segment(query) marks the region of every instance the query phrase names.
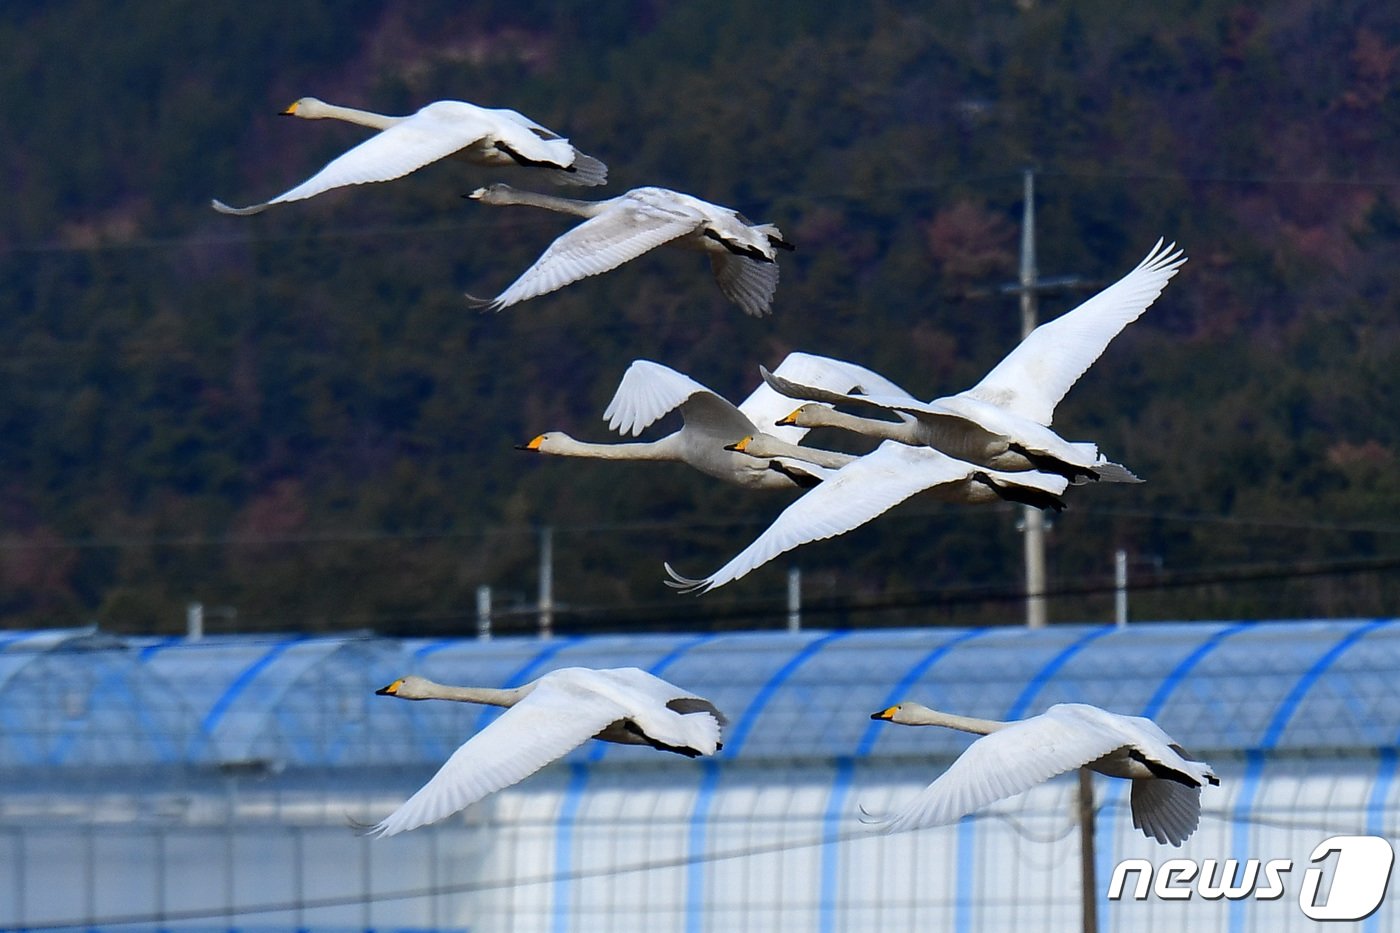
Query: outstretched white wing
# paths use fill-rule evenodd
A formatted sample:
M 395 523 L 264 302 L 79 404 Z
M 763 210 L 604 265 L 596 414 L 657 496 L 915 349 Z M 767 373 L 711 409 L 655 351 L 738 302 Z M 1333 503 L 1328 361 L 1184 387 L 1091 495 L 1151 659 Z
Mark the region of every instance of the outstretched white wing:
M 992 803 L 1023 792 L 1059 774 L 1078 768 L 1121 747 L 1125 742 L 1116 732 L 1088 728 L 1078 717 L 1059 715 L 1054 707 L 1047 713 L 1012 723 L 973 742 L 946 771 L 900 809 L 876 821 L 887 832 L 947 824 Z
M 610 723 L 629 714 L 627 709 L 616 701 L 595 692 L 577 689 L 546 676 L 522 699 L 457 749 L 423 787 L 368 833 L 374 836 L 389 836 L 440 820 L 500 789 L 516 783 L 585 742 Z
M 893 382 L 872 370 L 846 361 L 829 360 L 840 365 L 846 374 L 855 377 L 855 383 L 851 388 L 838 390 L 827 384 L 805 378 L 803 373 L 785 373 L 781 366 L 772 372 L 760 366 L 760 372 L 766 384 L 781 396 L 800 401 L 816 401 L 832 404 L 864 404 L 870 396 L 880 400 L 880 407 L 899 402 L 918 402 L 915 397 Z M 789 404 L 778 416 L 786 415 L 793 407 Z
M 1048 427 L 1052 422 L 1054 410 L 1062 398 L 1119 333 L 1150 306 L 1186 260 L 1181 250 L 1160 240 L 1138 266 L 1121 279 L 1072 310 L 1036 328 L 976 385 L 962 394 L 997 405 Z
M 423 108 L 411 116 L 405 117 L 330 162 L 312 177 L 284 193 L 264 203 L 244 208 L 232 208 L 215 200 L 214 207 L 222 212 L 243 215 L 257 213 L 274 204 L 305 199 L 338 187 L 396 179 L 443 158 L 483 138 L 492 131 L 493 122 L 468 110 L 442 107 L 456 102 L 439 101 Z
M 625 435 L 638 435 L 647 427 L 679 407 L 686 421 L 719 437 L 731 437 L 734 442 L 756 430 L 755 426 L 728 401 L 688 376 L 661 364 L 647 360 L 636 360 L 629 366 L 604 414 L 610 428 Z
M 671 578 L 668 584 L 685 591 L 705 592 L 738 579 L 781 554 L 808 542 L 834 537 L 861 526 L 915 494 L 945 483 L 962 481 L 980 468 L 947 456 L 931 448 L 917 448 L 886 440 L 877 449 L 834 472 L 830 477 L 788 506 L 775 521 L 752 543 L 712 575 L 696 581 L 681 576 L 667 565 L 666 569 Z
M 793 410 L 793 397 L 793 392 L 828 392 L 843 399 L 849 392 L 906 394 L 890 381 L 866 368 L 843 360 L 801 352 L 791 352 L 772 372 L 760 366 L 763 382 L 737 407 L 762 431 L 790 443 L 799 443 L 809 429 L 793 425 L 778 425 L 775 423 Z M 774 385 L 784 387 L 782 392 Z
M 605 210 L 581 223 L 555 240 L 521 276 L 488 304 L 491 308 L 500 309 L 553 291 L 573 282 L 609 271 L 662 245 L 696 230 L 703 224 L 703 217 L 685 210 L 641 201 L 625 195 L 611 201 Z
M 574 669 L 573 673 L 585 679 L 592 689 L 614 701 L 627 710 L 627 716 L 650 738 L 676 748 L 688 748 L 705 755 L 713 755 L 720 746 L 721 728 L 727 720 L 712 704 L 642 669 L 633 667 L 601 670 Z M 697 709 L 693 712 L 678 712 L 673 706 L 679 701 L 690 701 Z
M 1166 779 L 1133 780 L 1130 796 L 1133 825 L 1145 834 L 1163 844 L 1178 846 L 1193 834 L 1199 823 L 1201 810 L 1200 801 L 1201 789 Z
M 723 295 L 751 316 L 760 317 L 767 315 L 779 282 L 779 270 L 776 262 L 766 262 L 730 253 L 710 253 L 710 260 L 712 273 Z

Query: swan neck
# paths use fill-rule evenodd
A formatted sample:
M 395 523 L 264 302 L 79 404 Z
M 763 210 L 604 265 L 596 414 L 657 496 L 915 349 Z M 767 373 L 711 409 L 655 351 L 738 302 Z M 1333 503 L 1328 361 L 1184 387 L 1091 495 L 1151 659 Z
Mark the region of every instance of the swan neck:
M 929 709 L 909 711 L 905 721 L 912 725 L 923 725 L 940 726 L 978 735 L 986 735 L 1005 727 L 1006 723 L 998 721 L 965 716 Z
M 581 441 L 571 438 L 560 438 L 553 442 L 547 450 L 543 450 L 546 454 L 612 460 L 627 460 L 674 461 L 681 458 L 672 441 L 676 434 L 655 441 L 647 442 L 593 443 Z
M 854 415 L 834 409 L 825 409 L 825 413 L 817 418 L 821 426 L 841 429 L 871 437 L 892 440 L 904 440 L 908 436 L 903 422 L 892 422 Z
M 400 121 L 401 117 L 387 116 L 363 110 L 320 102 L 313 104 L 304 104 L 298 108 L 297 115 L 307 119 L 334 119 L 379 130 L 384 129 Z
M 503 707 L 510 707 L 516 704 L 528 691 L 523 688 L 510 688 L 504 689 L 480 687 L 458 686 L 435 684 L 426 698 L 448 700 Z
M 839 469 L 856 459 L 854 455 L 793 444 L 773 436 L 765 436 L 752 440 L 746 451 L 752 456 L 768 458 L 775 457 L 786 457 L 830 469 Z
M 556 212 L 588 217 L 595 215 L 598 211 L 600 202 L 575 199 L 515 188 L 505 185 L 497 185 L 492 187 L 482 199 L 488 203 L 496 205 L 508 205 L 531 206 Z

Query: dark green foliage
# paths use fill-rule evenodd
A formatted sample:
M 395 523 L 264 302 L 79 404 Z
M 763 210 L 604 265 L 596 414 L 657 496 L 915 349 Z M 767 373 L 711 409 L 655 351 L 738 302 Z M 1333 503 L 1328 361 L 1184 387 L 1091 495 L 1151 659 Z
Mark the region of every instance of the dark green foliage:
M 1106 618 L 1113 549 L 1130 551 L 1138 619 L 1393 613 L 1400 485 L 1400 215 L 1394 190 L 1393 141 L 1400 126 L 1400 15 L 1384 4 L 1290 0 L 1260 9 L 1217 0 L 1159 4 L 856 5 L 503 2 L 98 3 L 68 0 L 0 10 L 0 114 L 13 139 L 0 156 L 6 188 L 0 219 L 0 334 L 7 349 L 0 423 L 0 625 L 176 629 L 188 600 L 238 609 L 210 626 L 469 633 L 479 584 L 494 587 L 499 631 L 531 626 L 539 527 L 554 527 L 559 629 L 782 625 L 785 567 L 803 567 L 809 626 L 1017 621 L 1022 547 L 1013 509 L 956 509 L 916 499 L 854 534 L 805 548 L 698 602 L 662 587 L 661 561 L 707 573 L 749 542 L 793 496 L 742 493 L 677 465 L 560 461 L 511 449 L 545 429 L 610 440 L 600 415 L 628 362 L 642 356 L 674 366 L 737 402 L 790 349 L 824 353 L 871 365 L 925 398 L 970 386 L 1018 339 L 1016 302 L 995 290 L 1015 277 L 1023 167 L 1038 168 L 1039 271 L 1107 284 L 1131 268 L 1160 234 L 1178 240 L 1192 258 L 1155 307 L 1112 345 L 1057 411 L 1056 427 L 1070 439 L 1091 439 L 1149 481 L 1140 487 L 1075 488 L 1049 539 L 1054 619 Z M 720 298 L 701 258 L 669 249 L 498 314 L 470 310 L 461 293 L 495 295 L 571 221 L 529 209 L 492 209 L 459 197 L 493 176 L 453 163 L 239 219 L 213 213 L 209 197 L 250 204 L 284 190 L 366 135 L 358 127 L 280 119 L 275 113 L 304 94 L 396 114 L 444 97 L 517 108 L 611 165 L 609 195 L 644 183 L 676 187 L 779 224 L 792 240 L 772 318 L 750 320 Z M 1043 298 L 1043 318 L 1083 300 L 1075 290 Z

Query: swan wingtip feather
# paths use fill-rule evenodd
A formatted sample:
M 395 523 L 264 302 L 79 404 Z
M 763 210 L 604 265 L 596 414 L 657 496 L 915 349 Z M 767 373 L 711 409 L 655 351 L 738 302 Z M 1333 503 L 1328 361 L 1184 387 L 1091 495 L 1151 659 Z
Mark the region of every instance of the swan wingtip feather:
M 218 199 L 211 199 L 211 207 L 218 212 L 229 215 L 238 216 L 249 216 L 262 212 L 268 205 L 264 203 L 240 208 L 231 206 Z
M 498 299 L 493 299 L 481 298 L 468 293 L 464 293 L 468 306 L 472 308 L 484 311 L 500 311 L 505 305 Z
M 386 835 L 387 826 L 385 821 L 371 824 L 363 822 L 352 817 L 347 814 L 346 820 L 348 825 L 356 836 L 368 838 L 380 838 Z
M 702 594 L 710 589 L 713 585 L 712 580 L 690 578 L 680 574 L 667 562 L 663 562 L 663 566 L 670 579 L 662 581 L 669 587 L 683 593 L 691 593 Z

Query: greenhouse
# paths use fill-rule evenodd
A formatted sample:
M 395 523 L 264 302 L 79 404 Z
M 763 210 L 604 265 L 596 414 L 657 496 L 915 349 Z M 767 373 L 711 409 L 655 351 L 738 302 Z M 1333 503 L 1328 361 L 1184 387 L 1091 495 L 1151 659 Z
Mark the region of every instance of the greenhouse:
M 1337 835 L 1397 836 L 1400 801 L 1395 779 L 1400 731 L 1400 625 L 1393 619 L 1311 621 L 820 631 L 475 640 L 295 637 L 117 638 L 92 630 L 0 634 L 0 926 L 8 929 L 318 931 L 810 931 L 1079 929 L 1083 878 L 1077 780 L 1068 774 L 948 826 L 884 836 L 861 821 L 862 810 L 884 812 L 928 783 L 969 744 L 962 733 L 873 722 L 869 714 L 905 698 L 966 715 L 1015 720 L 1072 700 L 1154 719 L 1222 778 L 1203 793 L 1201 827 L 1180 849 L 1160 846 L 1131 827 L 1124 782 L 1095 777 L 1090 877 L 1101 930 L 1312 930 L 1298 896 L 1317 844 Z M 467 736 L 489 723 L 499 711 L 469 704 L 376 697 L 374 690 L 410 672 L 448 683 L 509 687 L 563 666 L 643 668 L 711 700 L 730 717 L 719 755 L 695 759 L 591 741 L 544 770 L 440 823 L 385 840 L 359 836 L 354 825 L 377 822 L 423 783 Z M 1282 897 L 1204 897 L 1106 896 L 1118 865 L 1133 858 L 1158 866 L 1169 860 L 1291 860 Z M 1388 902 L 1361 924 L 1365 930 L 1400 930 L 1400 909 Z

